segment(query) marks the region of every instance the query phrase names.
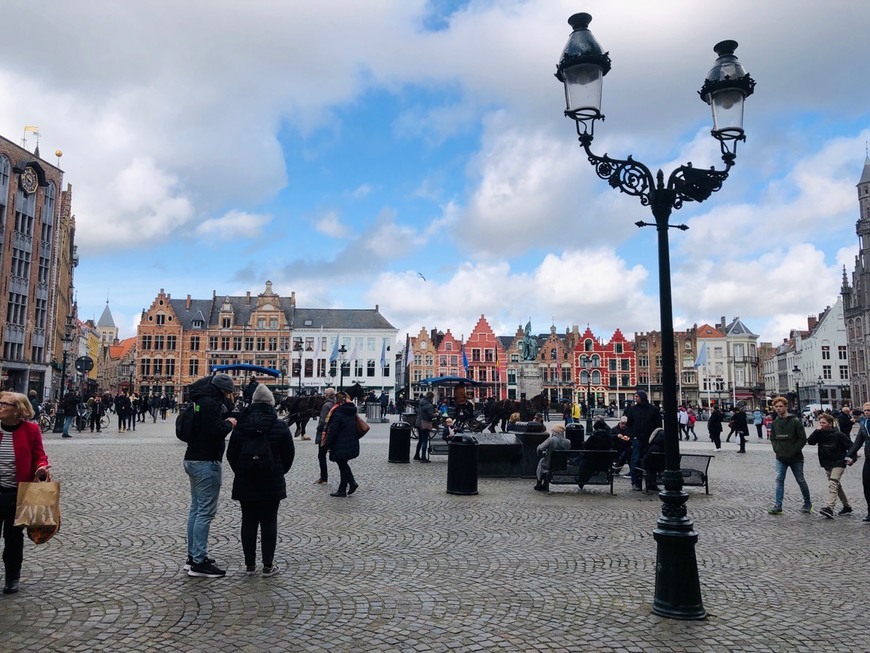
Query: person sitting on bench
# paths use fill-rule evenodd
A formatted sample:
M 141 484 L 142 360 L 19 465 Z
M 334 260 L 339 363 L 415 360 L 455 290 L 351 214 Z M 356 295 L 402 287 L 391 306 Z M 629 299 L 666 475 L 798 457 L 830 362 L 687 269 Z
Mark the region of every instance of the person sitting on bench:
M 537 479 L 537 483 L 534 487 L 535 490 L 549 492 L 549 455 L 550 451 L 561 450 L 570 450 L 571 446 L 570 440 L 565 437 L 566 430 L 564 425 L 558 424 L 552 427 L 550 436 L 542 443 L 537 448 L 538 455 L 542 456 L 538 463 L 536 475 Z
M 580 457 L 578 477 L 578 487 L 582 489 L 592 476 L 599 472 L 609 470 L 611 466 L 611 459 L 604 453 L 588 453 Z M 612 449 L 612 442 L 611 429 L 603 419 L 598 419 L 593 425 L 592 434 L 584 441 L 583 452 L 606 452 Z

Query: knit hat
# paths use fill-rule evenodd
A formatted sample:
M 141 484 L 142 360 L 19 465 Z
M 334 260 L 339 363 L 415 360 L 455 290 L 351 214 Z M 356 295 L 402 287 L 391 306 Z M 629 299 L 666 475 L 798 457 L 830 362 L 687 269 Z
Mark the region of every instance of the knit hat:
M 641 402 L 646 402 L 648 401 L 648 397 L 646 391 L 642 390 L 637 390 L 636 393 L 638 397 Z
M 259 384 L 252 395 L 252 403 L 263 403 L 271 406 L 275 405 L 274 395 L 270 391 L 264 384 Z
M 233 380 L 229 375 L 222 373 L 218 373 L 213 376 L 210 382 L 223 392 L 234 392 L 235 388 Z

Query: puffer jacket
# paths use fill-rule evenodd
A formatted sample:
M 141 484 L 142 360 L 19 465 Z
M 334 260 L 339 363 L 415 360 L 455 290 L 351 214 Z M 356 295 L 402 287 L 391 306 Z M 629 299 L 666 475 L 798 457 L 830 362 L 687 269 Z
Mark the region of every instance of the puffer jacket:
M 295 455 L 295 447 L 287 423 L 278 418 L 274 408 L 266 403 L 253 403 L 243 412 L 230 438 L 227 450 L 227 460 L 235 474 L 232 489 L 232 499 L 242 501 L 259 501 L 280 500 L 286 498 L 286 486 L 285 475 L 291 468 Z M 246 439 L 261 438 L 265 436 L 271 446 L 273 465 L 269 473 L 253 477 L 238 472 L 239 457 Z
M 193 431 L 185 453 L 184 460 L 195 461 L 221 461 L 225 450 L 225 438 L 232 430 L 232 425 L 225 420 L 229 413 L 223 393 L 215 385 L 211 384 L 211 377 L 203 377 L 189 386 L 189 399 L 196 403 L 197 410 L 193 423 Z
M 776 417 L 771 426 L 771 442 L 776 458 L 785 463 L 803 461 L 802 450 L 807 440 L 805 430 L 800 420 L 794 415 L 788 414 L 784 417 Z
M 421 429 L 422 421 L 427 420 L 431 422 L 437 417 L 437 411 L 434 405 L 426 396 L 420 398 L 418 406 L 417 416 L 415 426 L 417 429 Z
M 324 446 L 330 451 L 330 460 L 334 461 L 355 459 L 359 456 L 359 439 L 357 431 L 357 409 L 353 402 L 348 401 L 336 407 L 329 418 Z
M 818 445 L 818 458 L 821 467 L 827 470 L 846 466 L 846 457 L 848 452 L 853 445 L 851 438 L 840 431 L 835 429 L 816 429 L 808 436 L 807 445 Z

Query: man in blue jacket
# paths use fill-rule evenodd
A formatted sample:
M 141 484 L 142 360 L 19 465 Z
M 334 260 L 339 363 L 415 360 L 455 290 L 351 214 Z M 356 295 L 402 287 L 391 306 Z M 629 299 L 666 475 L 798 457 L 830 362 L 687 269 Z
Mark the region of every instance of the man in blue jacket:
M 234 384 L 232 378 L 225 374 L 216 374 L 196 381 L 189 387 L 189 398 L 195 405 L 189 410 L 195 410 L 192 433 L 184 457 L 184 468 L 190 480 L 191 500 L 187 529 L 188 555 L 185 567 L 189 576 L 215 578 L 225 576 L 225 571 L 216 566 L 214 560 L 208 557 L 208 538 L 210 525 L 216 513 L 222 481 L 222 461 L 225 449 L 225 439 L 236 425 L 236 418 L 227 415 L 234 402 Z

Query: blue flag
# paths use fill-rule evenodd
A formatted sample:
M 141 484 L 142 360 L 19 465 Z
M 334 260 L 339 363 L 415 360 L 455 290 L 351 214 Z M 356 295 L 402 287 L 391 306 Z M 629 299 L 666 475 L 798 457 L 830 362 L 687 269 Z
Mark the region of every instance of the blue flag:
M 331 363 L 337 360 L 339 356 L 339 339 L 336 335 L 333 348 L 329 358 L 329 362 Z
M 467 372 L 469 365 L 464 345 L 465 344 L 461 345 L 462 360 L 463 366 L 466 372 L 466 376 L 467 376 Z
M 694 368 L 698 368 L 707 364 L 708 356 L 707 344 L 706 339 L 702 344 L 699 350 L 694 364 Z

